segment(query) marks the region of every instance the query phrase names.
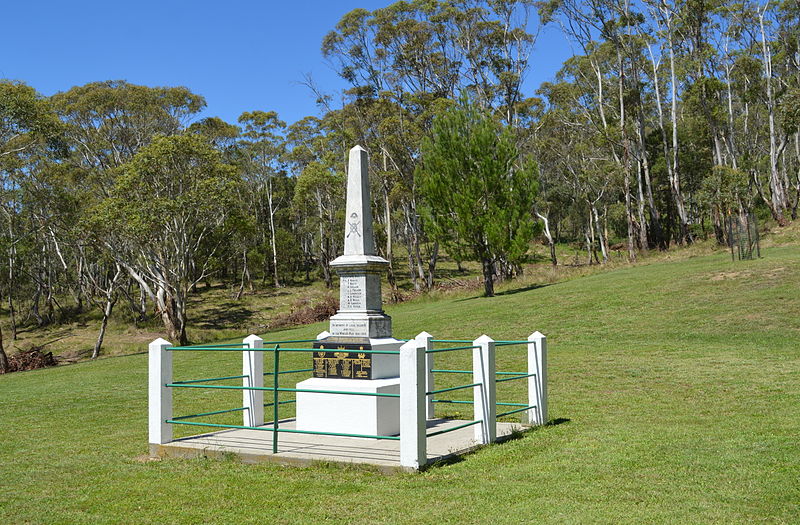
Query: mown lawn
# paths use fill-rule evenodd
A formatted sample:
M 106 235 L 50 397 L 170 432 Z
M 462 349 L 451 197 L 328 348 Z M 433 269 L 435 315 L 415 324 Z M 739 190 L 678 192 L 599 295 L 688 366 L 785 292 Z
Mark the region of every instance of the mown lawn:
M 425 329 L 438 338 L 472 339 L 484 332 L 497 339 L 519 339 L 538 329 L 548 335 L 551 425 L 524 434 L 520 439 L 485 448 L 455 463 L 421 473 L 386 476 L 368 469 L 322 465 L 306 468 L 240 464 L 232 460 L 146 460 L 146 354 L 118 357 L 45 370 L 0 376 L 0 523 L 319 523 L 798 523 L 800 514 L 800 250 L 795 243 L 765 248 L 764 259 L 732 263 L 726 253 L 633 266 L 539 287 L 512 288 L 494 299 L 459 296 L 390 306 L 397 337 L 408 338 Z M 240 364 L 235 355 L 176 354 L 175 379 L 239 374 Z M 189 390 L 176 392 L 176 413 L 240 406 L 240 393 Z M 521 352 L 498 350 L 498 370 L 522 370 Z M 282 339 L 311 337 L 325 327 L 321 324 L 263 336 Z M 500 396 L 507 400 L 522 401 L 520 386 L 504 386 Z M 304 364 L 304 357 L 294 356 L 285 365 Z M 458 366 L 459 356 L 441 365 Z

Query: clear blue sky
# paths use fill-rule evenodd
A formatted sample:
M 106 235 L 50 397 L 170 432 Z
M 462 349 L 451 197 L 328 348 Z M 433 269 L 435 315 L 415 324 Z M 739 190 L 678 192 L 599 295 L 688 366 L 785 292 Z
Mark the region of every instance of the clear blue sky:
M 215 115 L 233 123 L 242 111 L 275 110 L 287 124 L 319 112 L 310 91 L 299 83 L 309 73 L 324 91 L 333 92 L 345 86 L 321 56 L 320 48 L 322 39 L 346 12 L 359 7 L 372 10 L 391 4 L 393 0 L 230 0 L 226 1 L 148 0 L 45 0 L 6 0 L 0 25 L 0 77 L 24 81 L 46 96 L 93 81 L 116 79 L 152 86 L 185 86 L 206 98 L 208 105 L 204 115 Z M 532 57 L 532 69 L 526 84 L 526 94 L 531 95 L 541 81 L 550 80 L 571 51 L 564 38 L 555 27 L 544 30 Z

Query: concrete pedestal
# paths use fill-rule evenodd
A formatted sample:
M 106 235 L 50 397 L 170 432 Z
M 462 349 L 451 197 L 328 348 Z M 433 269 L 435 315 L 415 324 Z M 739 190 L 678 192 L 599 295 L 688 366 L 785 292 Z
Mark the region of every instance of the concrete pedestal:
M 399 398 L 342 394 L 327 394 L 304 392 L 297 392 L 296 413 L 297 429 L 304 430 L 371 435 L 398 435 L 400 431 Z M 400 378 L 394 378 L 369 380 L 313 378 L 297 383 L 296 389 L 330 390 L 356 392 L 400 394 Z

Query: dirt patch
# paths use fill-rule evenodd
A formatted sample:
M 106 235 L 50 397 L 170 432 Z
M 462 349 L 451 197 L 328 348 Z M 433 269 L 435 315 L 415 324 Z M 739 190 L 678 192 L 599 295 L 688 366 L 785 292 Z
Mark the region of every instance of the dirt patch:
M 46 353 L 42 351 L 43 347 L 32 346 L 27 350 L 20 351 L 8 357 L 9 365 L 8 372 L 22 371 L 31 370 L 55 366 L 58 364 L 51 351 Z
M 741 277 L 745 275 L 745 272 L 721 272 L 710 277 L 710 281 L 719 281 L 731 279 L 735 279 Z
M 303 298 L 297 301 L 293 304 L 289 313 L 278 315 L 266 326 L 269 330 L 308 324 L 326 320 L 337 312 L 339 305 L 338 300 L 332 296 L 326 296 L 315 303 L 311 303 L 311 299 Z

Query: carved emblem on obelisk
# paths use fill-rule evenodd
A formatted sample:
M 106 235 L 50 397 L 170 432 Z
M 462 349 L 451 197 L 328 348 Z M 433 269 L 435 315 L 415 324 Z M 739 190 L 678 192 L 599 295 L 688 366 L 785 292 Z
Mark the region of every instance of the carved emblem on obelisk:
M 359 231 L 359 226 L 360 222 L 358 219 L 358 214 L 354 212 L 350 216 L 351 221 L 348 221 L 349 229 L 348 233 L 347 233 L 346 237 L 350 237 L 350 235 L 354 233 L 360 237 L 361 235 Z

